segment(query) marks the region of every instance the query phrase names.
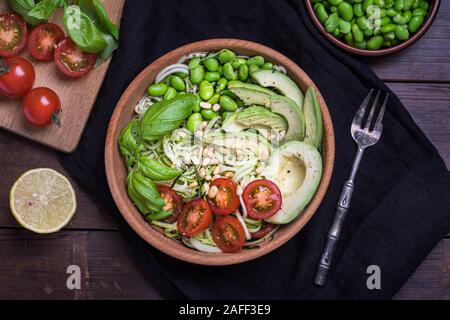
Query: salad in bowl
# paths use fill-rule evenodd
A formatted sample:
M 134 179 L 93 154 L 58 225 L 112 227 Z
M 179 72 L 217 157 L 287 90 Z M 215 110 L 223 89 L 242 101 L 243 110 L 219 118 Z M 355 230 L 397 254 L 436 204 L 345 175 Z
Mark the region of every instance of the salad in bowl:
M 121 130 L 117 143 L 127 170 L 126 185 L 127 195 L 147 223 L 161 232 L 165 237 L 194 250 L 212 254 L 235 253 L 254 248 L 272 239 L 282 225 L 293 223 L 302 213 L 314 197 L 321 182 L 323 171 L 322 148 L 323 126 L 322 113 L 316 89 L 312 84 L 303 91 L 287 73 L 284 67 L 259 55 L 241 55 L 228 48 L 218 50 L 185 54 L 177 61 L 163 68 L 148 86 L 147 93 L 135 107 L 135 115 Z

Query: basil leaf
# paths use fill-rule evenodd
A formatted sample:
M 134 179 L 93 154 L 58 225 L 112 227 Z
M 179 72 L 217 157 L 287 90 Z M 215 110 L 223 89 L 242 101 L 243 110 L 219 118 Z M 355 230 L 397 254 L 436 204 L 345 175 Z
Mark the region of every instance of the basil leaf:
M 8 0 L 8 3 L 11 9 L 15 12 L 19 14 L 27 23 L 32 25 L 34 26 L 40 23 L 42 22 L 40 20 L 30 16 L 28 16 L 28 13 L 32 10 L 35 5 L 35 1 L 33 0 Z
M 84 13 L 88 15 L 102 30 L 102 31 L 111 35 L 118 41 L 119 35 L 119 30 L 118 26 L 113 23 L 110 19 L 107 13 L 103 4 L 98 0 L 77 0 L 76 3 Z
M 144 175 L 148 178 L 154 181 L 169 181 L 175 178 L 181 174 L 181 173 L 178 169 L 172 168 L 163 163 L 159 160 L 151 159 L 145 156 L 140 156 L 137 163 L 137 167 L 142 173 Z
M 94 23 L 89 17 L 89 16 L 82 12 L 79 7 L 75 5 L 72 5 L 65 8 L 64 13 L 63 22 L 67 32 L 76 45 L 84 52 L 93 53 L 100 53 L 107 47 L 107 43 L 103 36 L 103 33 L 96 27 Z
M 147 214 L 155 212 L 160 212 L 165 205 L 165 201 L 161 197 L 153 181 L 147 178 L 139 172 L 131 171 L 127 178 L 127 188 L 128 194 L 130 198 L 142 214 Z
M 100 53 L 98 54 L 95 66 L 94 67 L 96 68 L 102 64 L 104 62 L 109 59 L 109 58 L 114 52 L 118 47 L 118 43 L 111 35 L 107 34 L 103 34 L 103 36 L 107 44 L 106 48 Z
M 158 140 L 159 139 L 166 134 L 171 132 L 182 124 L 185 119 L 191 114 L 197 101 L 197 96 L 190 94 L 183 95 L 179 95 L 171 100 L 165 100 L 155 103 L 152 107 L 147 110 L 142 119 L 140 125 L 140 135 L 143 140 L 150 141 Z
M 48 18 L 52 15 L 56 9 L 60 1 L 61 0 L 43 0 L 39 2 L 28 12 L 28 17 L 34 18 L 40 21 L 44 22 L 48 21 Z
M 154 220 L 159 221 L 164 219 L 172 215 L 172 212 L 170 211 L 159 211 L 161 212 L 153 213 L 152 213 L 146 216 L 146 220 L 148 221 L 152 221 Z
M 139 120 L 131 120 L 127 125 L 122 131 L 119 140 L 119 148 L 122 155 L 129 158 L 135 155 L 140 151 L 142 147 L 139 142 L 139 135 L 138 131 L 139 125 Z

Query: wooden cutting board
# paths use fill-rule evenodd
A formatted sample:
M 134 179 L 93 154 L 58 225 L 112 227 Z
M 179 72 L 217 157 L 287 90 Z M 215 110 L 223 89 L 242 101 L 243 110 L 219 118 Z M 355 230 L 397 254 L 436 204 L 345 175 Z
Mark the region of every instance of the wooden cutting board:
M 27 123 L 23 116 L 20 101 L 0 97 L 0 127 L 37 142 L 67 153 L 73 152 L 77 146 L 109 66 L 110 60 L 104 63 L 84 77 L 77 79 L 72 79 L 65 76 L 58 70 L 53 62 L 39 62 L 33 59 L 27 52 L 27 48 L 20 54 L 32 62 L 36 71 L 36 81 L 34 87 L 49 87 L 59 95 L 62 105 L 62 127 L 53 126 L 42 128 L 37 128 Z M 102 0 L 112 21 L 119 22 L 125 0 Z M 61 25 L 63 12 L 60 8 L 50 21 Z M 0 0 L 0 12 L 7 12 L 9 9 L 6 0 Z

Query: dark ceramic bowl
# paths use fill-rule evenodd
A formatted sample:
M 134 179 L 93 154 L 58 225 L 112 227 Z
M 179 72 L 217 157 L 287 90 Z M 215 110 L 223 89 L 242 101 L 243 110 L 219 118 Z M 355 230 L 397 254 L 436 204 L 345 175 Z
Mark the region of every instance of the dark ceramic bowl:
M 327 32 L 324 28 L 322 24 L 318 19 L 314 10 L 314 6 L 311 0 L 305 0 L 307 9 L 313 21 L 316 26 L 325 37 L 334 44 L 339 47 L 347 51 L 357 55 L 366 56 L 382 56 L 392 54 L 404 49 L 412 45 L 428 31 L 436 17 L 438 11 L 440 6 L 441 0 L 429 0 L 430 6 L 430 10 L 428 15 L 422 27 L 408 40 L 396 45 L 391 47 L 378 50 L 368 50 L 356 48 L 351 46 L 345 42 L 335 37 Z

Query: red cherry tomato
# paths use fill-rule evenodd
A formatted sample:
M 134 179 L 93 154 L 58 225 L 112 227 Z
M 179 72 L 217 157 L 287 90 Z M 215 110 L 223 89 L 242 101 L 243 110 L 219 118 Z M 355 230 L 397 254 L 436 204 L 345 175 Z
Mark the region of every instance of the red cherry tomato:
M 237 184 L 229 179 L 225 178 L 217 178 L 211 184 L 209 188 L 216 187 L 218 190 L 214 198 L 208 198 L 208 202 L 214 214 L 225 215 L 235 212 L 239 208 L 240 202 L 238 197 L 236 193 L 237 188 Z
M 212 229 L 212 239 L 216 244 L 223 252 L 230 253 L 234 253 L 240 251 L 245 243 L 246 238 L 245 236 L 245 232 L 239 220 L 231 216 L 227 216 L 218 218 L 213 224 Z
M 181 213 L 178 218 L 177 226 L 180 233 L 185 236 L 192 236 L 196 235 L 200 233 L 208 228 L 212 221 L 213 216 L 210 208 L 208 204 L 205 200 L 201 199 L 195 199 L 185 205 Z
M 0 94 L 12 98 L 17 98 L 22 97 L 28 93 L 33 87 L 35 80 L 35 71 L 33 65 L 26 59 L 19 57 L 10 57 L 12 58 L 0 59 Z
M 30 34 L 28 40 L 28 49 L 30 54 L 35 58 L 42 61 L 50 61 L 54 59 L 55 46 L 62 41 L 65 37 L 64 33 L 61 28 L 57 25 L 52 23 L 45 23 L 37 26 Z
M 56 65 L 61 72 L 66 75 L 70 77 L 77 78 L 83 76 L 93 69 L 97 58 L 95 54 L 86 53 L 77 47 L 73 41 L 69 38 L 64 38 L 57 46 L 54 53 L 54 57 Z
M 27 27 L 25 22 L 19 15 L 9 13 L 0 14 L 0 57 L 6 58 L 15 56 L 19 54 L 24 48 L 26 44 L 27 34 Z
M 269 234 L 270 232 L 276 228 L 276 225 L 264 222 L 260 229 L 258 231 L 251 233 L 252 240 L 253 239 L 259 239 L 263 238 Z
M 165 203 L 163 210 L 169 212 L 173 212 L 170 216 L 165 219 L 166 222 L 171 223 L 177 221 L 179 214 L 182 210 L 183 204 L 182 198 L 178 195 L 176 191 L 169 187 L 160 184 L 157 188 L 162 198 L 164 199 Z
M 26 118 L 33 125 L 41 127 L 50 125 L 54 123 L 59 126 L 61 125 L 60 120 L 61 104 L 58 95 L 51 89 L 43 87 L 39 87 L 31 90 L 23 99 L 23 111 Z
M 262 220 L 266 219 L 274 215 L 281 208 L 282 202 L 282 198 L 281 193 L 276 184 L 268 180 L 261 180 L 263 179 L 253 181 L 246 186 L 243 193 L 243 198 L 249 217 L 253 219 Z

